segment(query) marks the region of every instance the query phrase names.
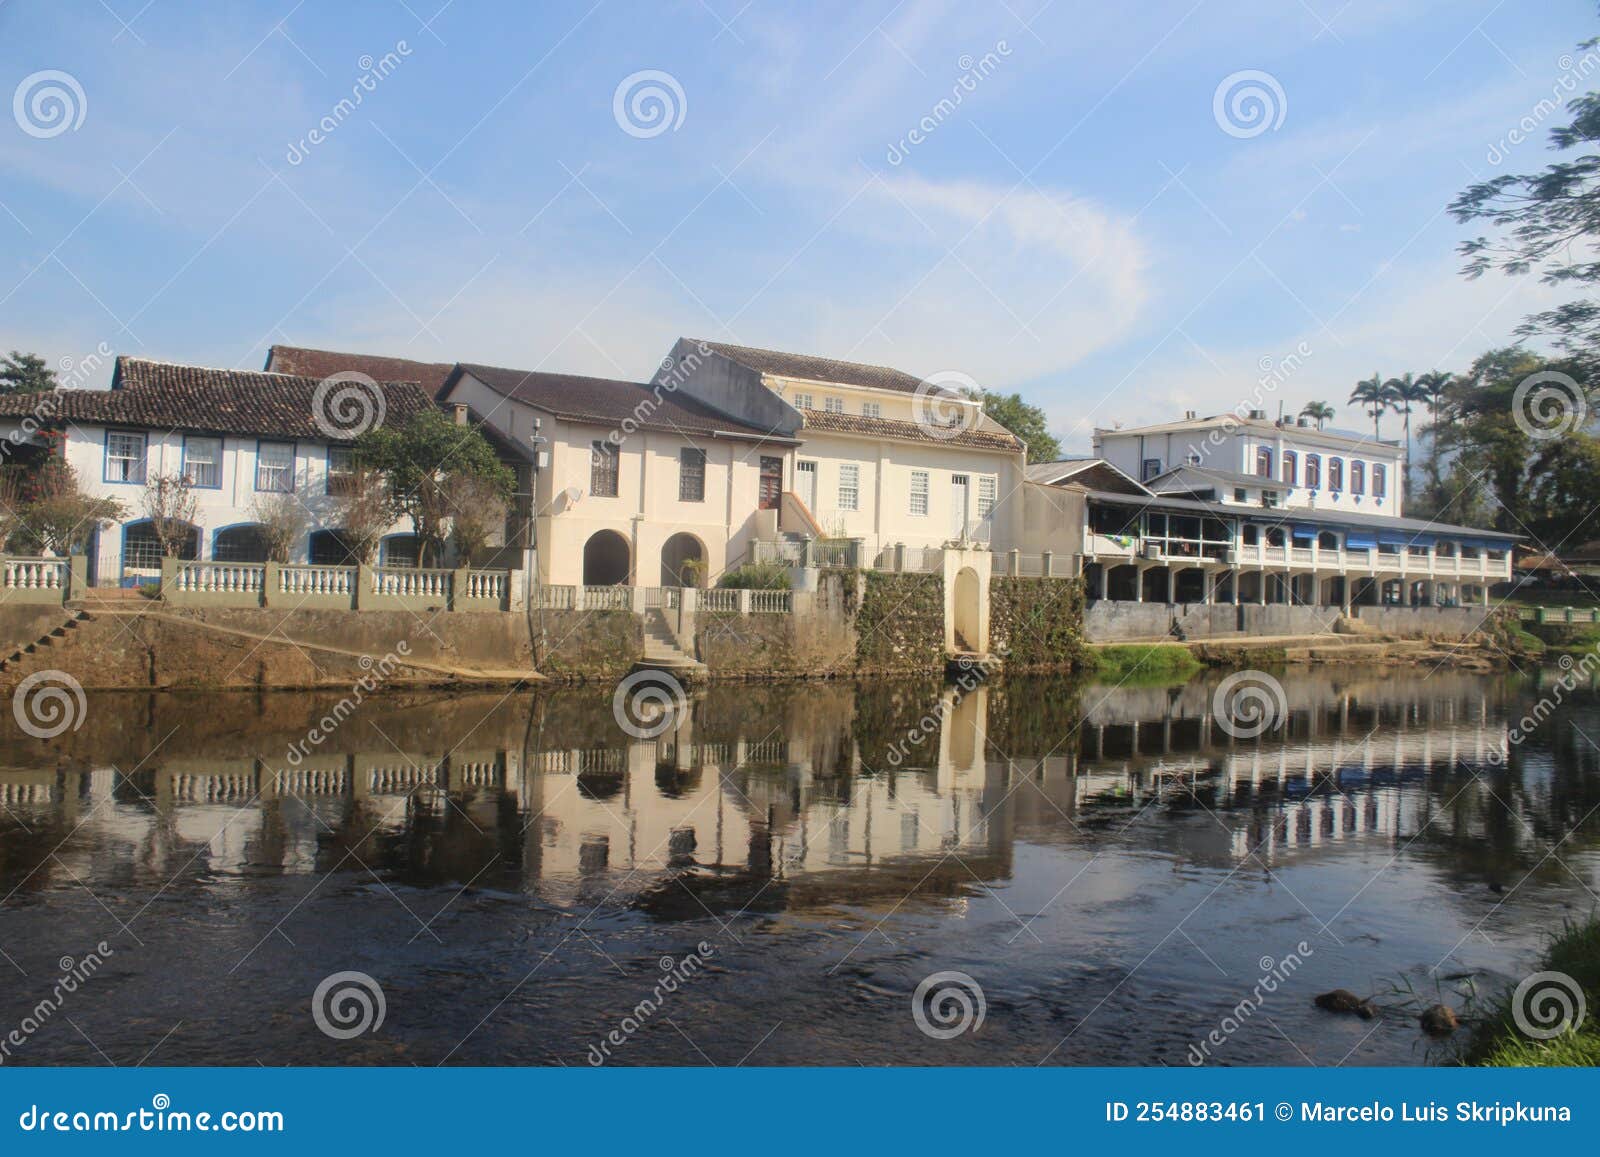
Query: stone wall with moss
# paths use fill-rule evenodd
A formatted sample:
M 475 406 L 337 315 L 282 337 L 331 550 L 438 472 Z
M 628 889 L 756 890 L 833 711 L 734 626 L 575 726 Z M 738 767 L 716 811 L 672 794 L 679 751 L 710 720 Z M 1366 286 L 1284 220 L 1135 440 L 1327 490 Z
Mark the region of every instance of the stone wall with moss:
M 990 650 L 1002 656 L 1005 671 L 1044 671 L 1086 666 L 1087 653 L 1084 624 L 1084 586 L 1081 579 L 1025 578 L 995 576 L 990 584 Z
M 904 672 L 942 670 L 944 663 L 944 584 L 940 575 L 887 573 L 865 570 L 854 585 L 846 584 L 845 613 L 852 620 L 856 636 L 855 661 L 859 673 Z
M 626 674 L 644 654 L 643 617 L 626 611 L 543 611 L 533 612 L 536 666 L 541 674 L 557 679 L 610 679 Z

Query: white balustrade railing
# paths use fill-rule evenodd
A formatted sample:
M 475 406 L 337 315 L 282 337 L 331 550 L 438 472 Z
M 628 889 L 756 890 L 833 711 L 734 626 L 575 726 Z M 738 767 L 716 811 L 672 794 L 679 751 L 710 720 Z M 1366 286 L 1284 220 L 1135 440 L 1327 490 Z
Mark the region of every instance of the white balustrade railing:
M 251 563 L 183 562 L 177 564 L 175 583 L 177 590 L 182 593 L 229 594 L 259 594 L 265 587 L 265 564 Z
M 372 591 L 376 594 L 405 597 L 437 598 L 445 601 L 450 597 L 453 573 L 449 570 L 437 569 L 386 567 L 375 567 L 372 571 Z
M 711 612 L 738 612 L 740 590 L 719 588 L 699 592 L 698 601 L 699 609 Z
M 289 564 L 282 566 L 279 571 L 278 591 L 283 594 L 294 596 L 326 595 L 331 596 L 350 596 L 355 593 L 358 582 L 358 568 L 352 567 Z
M 789 613 L 792 607 L 792 592 L 780 590 L 750 590 L 750 612 L 755 613 Z
M 69 584 L 69 562 L 65 559 L 21 558 L 8 557 L 4 559 L 3 574 L 0 585 L 4 590 L 61 590 Z
M 531 600 L 535 609 L 566 610 L 575 609 L 577 588 L 570 585 L 541 585 L 534 588 Z
M 581 603 L 577 609 L 594 610 L 630 610 L 632 606 L 632 598 L 631 589 L 625 586 L 583 586 L 581 590 Z
M 470 599 L 479 599 L 503 603 L 507 594 L 508 572 L 497 570 L 469 570 L 466 575 L 464 598 Z

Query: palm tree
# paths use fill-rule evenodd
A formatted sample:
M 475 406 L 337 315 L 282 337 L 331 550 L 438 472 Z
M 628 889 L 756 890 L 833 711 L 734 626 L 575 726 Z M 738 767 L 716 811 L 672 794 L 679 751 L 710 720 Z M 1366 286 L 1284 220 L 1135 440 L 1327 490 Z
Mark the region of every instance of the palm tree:
M 1417 385 L 1425 391 L 1425 399 L 1428 403 L 1431 425 L 1438 425 L 1439 413 L 1445 395 L 1456 379 L 1454 375 L 1447 372 L 1435 370 L 1420 375 L 1416 380 Z
M 1392 395 L 1381 374 L 1375 372 L 1372 378 L 1358 382 L 1349 399 L 1351 403 L 1361 405 L 1373 417 L 1375 438 L 1381 440 L 1381 417 L 1391 407 Z
M 1332 406 L 1322 401 L 1313 401 L 1307 403 L 1300 412 L 1300 416 L 1315 421 L 1319 432 L 1323 427 L 1324 422 L 1333 418 L 1336 412 Z
M 1389 379 L 1383 386 L 1390 396 L 1389 405 L 1403 416 L 1404 425 L 1405 465 L 1402 486 L 1403 493 L 1409 496 L 1409 486 L 1411 455 L 1411 419 L 1415 404 L 1427 401 L 1430 397 L 1430 390 L 1422 385 L 1409 370 L 1401 376 Z

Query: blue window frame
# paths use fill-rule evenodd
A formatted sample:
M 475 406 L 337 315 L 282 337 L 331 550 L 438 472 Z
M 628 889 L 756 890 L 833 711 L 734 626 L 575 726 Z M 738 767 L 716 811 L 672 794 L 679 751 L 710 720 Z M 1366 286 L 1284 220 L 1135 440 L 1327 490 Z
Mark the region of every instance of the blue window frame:
M 257 443 L 255 490 L 264 492 L 287 493 L 294 491 L 294 473 L 296 457 L 295 443 L 263 440 Z
M 148 453 L 148 432 L 142 431 L 108 429 L 106 433 L 103 475 L 104 483 L 142 485 L 146 482 Z
M 191 481 L 192 487 L 206 489 L 220 489 L 222 485 L 222 465 L 223 439 L 219 437 L 195 436 L 184 435 L 183 444 L 183 472 Z

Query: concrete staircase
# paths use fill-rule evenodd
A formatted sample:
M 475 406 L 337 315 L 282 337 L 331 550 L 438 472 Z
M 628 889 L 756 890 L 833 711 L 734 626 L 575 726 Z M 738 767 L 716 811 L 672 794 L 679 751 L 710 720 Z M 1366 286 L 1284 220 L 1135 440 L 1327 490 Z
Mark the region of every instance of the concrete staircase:
M 37 670 L 44 670 L 59 666 L 59 659 L 53 659 L 62 648 L 69 647 L 74 641 L 81 622 L 92 621 L 93 616 L 86 610 L 68 611 L 67 617 L 59 624 L 34 641 L 13 650 L 0 660 L 0 677 L 7 683 L 23 678 Z
M 704 673 L 706 667 L 685 650 L 663 611 L 657 607 L 646 611 L 644 623 L 644 651 L 642 667 L 669 670 L 691 675 Z

